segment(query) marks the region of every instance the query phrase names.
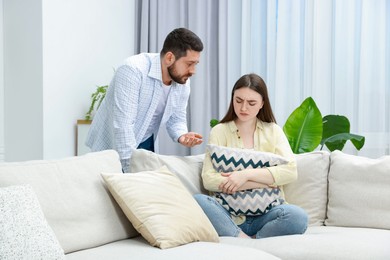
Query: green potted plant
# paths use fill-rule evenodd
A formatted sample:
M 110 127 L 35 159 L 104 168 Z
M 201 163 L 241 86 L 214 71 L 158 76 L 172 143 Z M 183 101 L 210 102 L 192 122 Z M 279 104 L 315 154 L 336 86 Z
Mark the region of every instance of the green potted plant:
M 76 136 L 76 144 L 77 148 L 76 151 L 76 155 L 81 155 L 90 152 L 90 150 L 84 143 L 90 127 L 92 120 L 94 112 L 98 109 L 106 94 L 107 89 L 109 85 L 105 85 L 101 86 L 97 86 L 95 92 L 91 94 L 91 103 L 89 109 L 85 115 L 85 116 L 83 120 L 77 120 Z
M 103 86 L 97 86 L 97 88 L 95 92 L 91 94 L 91 103 L 88 111 L 85 116 L 85 120 L 92 120 L 93 115 L 92 115 L 94 111 L 96 111 L 99 107 L 104 98 L 105 97 L 108 86 L 109 85 L 105 85 Z
M 308 97 L 303 101 L 301 105 L 292 112 L 286 122 L 283 128 L 292 149 L 294 153 L 302 153 L 312 151 L 321 145 L 320 150 L 323 150 L 324 145 L 331 151 L 343 149 L 346 142 L 350 140 L 357 150 L 359 150 L 364 146 L 365 138 L 364 136 L 353 134 L 350 133 L 350 123 L 347 117 L 339 115 L 327 115 L 323 117 L 312 97 Z

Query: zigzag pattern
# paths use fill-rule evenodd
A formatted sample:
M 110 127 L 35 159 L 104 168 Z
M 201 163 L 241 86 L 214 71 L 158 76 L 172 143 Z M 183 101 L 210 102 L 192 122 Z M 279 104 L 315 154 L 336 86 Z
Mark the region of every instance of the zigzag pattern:
M 268 167 L 277 165 L 287 163 L 287 160 L 280 156 L 272 153 L 263 152 L 243 149 L 233 148 L 213 145 L 209 144 L 207 147 L 210 153 L 211 158 L 214 168 L 219 172 L 226 172 L 245 169 L 250 168 L 257 168 Z
M 262 160 L 257 160 L 259 161 L 255 162 L 251 159 L 250 158 L 247 162 L 242 158 L 240 158 L 237 162 L 233 155 L 232 156 L 227 158 L 223 153 L 219 158 L 217 154 L 218 153 L 211 153 L 211 158 L 213 162 L 214 168 L 219 172 L 228 172 L 236 170 L 241 170 L 249 168 L 257 168 L 270 167 L 270 166 L 269 162 L 264 162 L 263 164 Z
M 216 199 L 224 208 L 228 210 L 230 214 L 237 216 L 243 215 L 250 216 L 255 216 L 262 215 L 268 212 L 272 207 L 283 204 L 284 202 L 284 200 L 282 199 L 273 201 L 263 210 L 262 210 L 258 208 L 252 208 L 245 210 L 243 210 L 239 208 L 236 210 L 235 210 L 228 205 L 225 201 Z
M 284 201 L 281 196 L 280 188 L 265 188 L 263 189 L 256 189 L 244 191 L 240 191 L 233 194 L 217 193 L 215 194 L 217 199 L 223 207 L 224 206 L 232 215 L 260 215 L 266 213 L 270 207 L 282 204 Z
M 211 145 L 209 144 L 207 147 L 210 153 L 212 163 L 215 170 L 219 172 L 228 172 L 242 170 L 252 168 L 257 168 L 268 167 L 286 163 L 288 161 L 282 157 L 275 154 L 263 152 L 241 149 Z M 274 206 L 279 205 L 284 203 L 284 199 L 282 198 L 280 188 L 265 188 L 263 189 L 255 189 L 237 192 L 233 194 L 215 193 L 215 197 L 219 203 L 233 215 L 261 215 L 267 212 Z
M 252 198 L 252 199 L 256 196 L 262 196 L 260 197 L 269 196 L 279 196 L 280 192 L 280 189 L 278 188 L 264 188 L 260 189 L 251 189 L 243 191 L 239 191 L 233 194 L 229 194 L 229 197 L 231 197 L 234 199 L 242 199 L 248 197 L 248 196 Z

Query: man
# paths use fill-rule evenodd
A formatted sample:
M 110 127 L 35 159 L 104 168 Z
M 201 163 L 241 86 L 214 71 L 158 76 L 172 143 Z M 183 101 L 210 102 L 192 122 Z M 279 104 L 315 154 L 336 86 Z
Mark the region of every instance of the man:
M 186 117 L 186 110 L 190 92 L 190 78 L 195 72 L 195 67 L 199 63 L 200 53 L 203 49 L 203 44 L 197 35 L 185 28 L 178 28 L 169 33 L 165 40 L 161 53 L 142 53 L 128 58 L 125 64 L 117 69 L 108 89 L 104 99 L 95 115 L 87 137 L 86 145 L 90 147 L 92 151 L 97 151 L 109 149 L 114 149 L 119 153 L 123 171 L 127 172 L 129 168 L 129 159 L 133 150 L 139 148 L 154 151 L 154 141 L 158 133 L 161 124 L 165 124 L 168 133 L 173 140 L 187 147 L 192 147 L 202 143 L 202 137 L 199 133 L 188 132 Z

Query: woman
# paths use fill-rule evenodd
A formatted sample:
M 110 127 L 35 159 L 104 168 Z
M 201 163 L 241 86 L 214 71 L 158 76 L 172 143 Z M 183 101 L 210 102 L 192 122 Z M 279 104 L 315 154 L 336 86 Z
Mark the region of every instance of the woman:
M 231 194 L 237 191 L 269 187 L 279 187 L 284 198 L 282 186 L 296 180 L 297 176 L 296 162 L 286 137 L 281 129 L 276 123 L 270 103 L 265 82 L 257 74 L 248 74 L 241 77 L 235 84 L 232 91 L 230 106 L 224 118 L 210 131 L 209 143 L 214 145 L 268 152 L 282 156 L 289 161 L 286 164 L 275 166 L 222 173 L 216 171 L 213 167 L 209 151 L 206 153 L 202 173 L 204 187 L 211 192 L 221 192 Z M 196 194 L 195 198 L 210 220 L 219 235 L 224 236 L 261 238 L 304 233 L 307 227 L 308 217 L 304 210 L 296 206 L 284 203 L 273 207 L 266 213 L 254 216 L 244 215 L 235 216 L 230 214 L 214 197 L 201 194 Z

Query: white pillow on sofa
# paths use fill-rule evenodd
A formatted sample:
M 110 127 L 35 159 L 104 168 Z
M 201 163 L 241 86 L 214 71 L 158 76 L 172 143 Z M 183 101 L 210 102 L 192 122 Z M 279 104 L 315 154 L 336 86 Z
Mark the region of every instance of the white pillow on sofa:
M 0 188 L 0 259 L 65 259 L 64 252 L 59 243 L 54 233 L 47 222 L 42 211 L 36 195 L 30 185 L 19 185 L 17 186 L 9 186 L 4 188 Z
M 121 173 L 121 165 L 118 153 L 112 149 L 84 155 L 52 160 L 39 160 L 19 162 L 6 162 L 0 164 L 0 187 L 15 185 L 30 184 L 36 194 L 45 217 L 66 254 L 75 251 L 99 246 L 110 242 L 137 236 L 139 236 L 110 194 L 101 177 L 101 172 L 116 172 Z
M 218 235 L 211 223 L 191 194 L 183 185 L 176 175 L 170 172 L 166 166 L 161 167 L 163 168 L 153 171 L 145 171 L 136 173 L 116 174 L 103 173 L 102 175 L 111 193 L 135 228 L 151 245 L 159 247 L 163 249 L 174 247 L 192 242 L 200 241 L 217 242 L 219 241 Z
M 285 197 L 287 202 L 301 207 L 309 214 L 309 226 L 323 226 L 326 216 L 326 211 L 328 196 L 328 177 L 330 158 L 330 153 L 326 151 L 315 151 L 312 152 L 295 155 L 298 173 L 298 180 L 283 186 Z
M 165 165 L 170 171 L 176 175 L 191 194 L 207 193 L 203 186 L 202 182 L 201 173 L 203 165 L 204 158 L 204 154 L 186 156 L 164 155 L 158 154 L 147 150 L 141 149 L 134 150 L 130 159 L 130 172 L 152 171 L 160 168 Z
M 385 229 L 390 229 L 390 168 L 390 156 L 386 156 L 376 159 L 372 159 L 364 157 L 345 154 L 339 151 L 335 151 L 331 153 L 331 161 L 329 175 L 329 197 L 327 217 L 325 225 L 334 226 L 361 227 Z

